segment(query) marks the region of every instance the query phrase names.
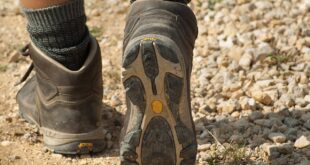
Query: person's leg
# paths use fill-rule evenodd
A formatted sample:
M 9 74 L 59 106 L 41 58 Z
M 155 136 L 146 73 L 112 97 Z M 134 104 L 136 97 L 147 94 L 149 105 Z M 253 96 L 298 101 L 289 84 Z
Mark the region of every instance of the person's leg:
M 194 165 L 197 151 L 197 146 L 193 121 L 191 116 L 190 93 L 190 79 L 192 64 L 193 49 L 198 32 L 197 23 L 195 16 L 191 9 L 186 5 L 189 1 L 179 0 L 164 1 L 162 0 L 137 0 L 132 3 L 127 19 L 127 23 L 125 28 L 122 81 L 126 91 L 127 111 L 124 127 L 122 133 L 121 151 L 120 152 L 122 165 L 136 164 L 151 165 Z
M 26 17 L 28 21 L 28 28 L 27 28 L 33 43 L 49 56 L 62 64 L 72 70 L 78 70 L 83 64 L 86 58 L 88 51 L 88 46 L 90 41 L 90 37 L 86 23 L 86 18 L 84 9 L 83 0 L 21 0 L 21 4 Z
M 101 69 L 101 58 L 100 49 L 96 39 L 90 36 L 85 23 L 86 19 L 84 9 L 84 0 L 22 0 L 23 7 L 28 23 L 28 30 L 32 40 L 31 44 L 24 49 L 22 55 L 30 55 L 36 72 L 35 76 L 28 81 L 17 94 L 17 101 L 21 116 L 29 122 L 38 125 L 43 135 L 43 142 L 49 149 L 57 153 L 68 154 L 79 154 L 102 151 L 105 147 L 105 134 L 101 126 L 102 101 L 103 91 Z

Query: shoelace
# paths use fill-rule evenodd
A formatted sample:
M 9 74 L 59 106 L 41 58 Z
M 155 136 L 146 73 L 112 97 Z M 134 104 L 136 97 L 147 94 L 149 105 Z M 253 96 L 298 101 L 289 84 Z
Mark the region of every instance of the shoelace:
M 25 81 L 26 81 L 34 67 L 33 61 L 29 66 L 26 72 L 23 76 L 20 81 L 15 84 L 15 86 L 19 85 Z M 26 44 L 20 51 L 20 54 L 25 57 L 29 56 L 30 55 L 29 50 L 29 48 L 30 44 Z

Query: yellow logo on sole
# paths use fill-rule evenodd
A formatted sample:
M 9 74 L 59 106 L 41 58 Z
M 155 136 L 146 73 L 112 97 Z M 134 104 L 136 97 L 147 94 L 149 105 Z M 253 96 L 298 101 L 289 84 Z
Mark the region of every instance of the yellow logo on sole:
M 156 100 L 152 102 L 152 110 L 153 112 L 158 114 L 162 112 L 163 110 L 163 105 L 161 101 Z

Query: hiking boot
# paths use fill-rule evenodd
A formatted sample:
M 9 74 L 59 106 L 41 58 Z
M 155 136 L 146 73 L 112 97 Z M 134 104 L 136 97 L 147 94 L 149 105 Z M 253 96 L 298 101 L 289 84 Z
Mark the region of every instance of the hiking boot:
M 29 80 L 17 94 L 17 100 L 21 116 L 29 122 L 35 124 L 40 128 L 40 132 L 43 133 L 43 139 L 44 143 L 48 148 L 56 153 L 67 154 L 82 154 L 92 152 L 97 152 L 102 151 L 105 147 L 105 135 L 104 130 L 100 127 L 101 119 L 103 90 L 101 72 L 101 58 L 100 49 L 96 40 L 92 38 L 89 48 L 89 54 L 83 66 L 78 71 L 71 71 L 42 52 L 35 46 L 32 43 L 26 51 L 30 56 L 33 61 L 33 65 L 36 71 L 36 75 Z
M 122 165 L 132 165 L 136 164 L 149 165 L 194 165 L 197 151 L 197 145 L 194 126 L 191 114 L 190 93 L 190 78 L 192 63 L 193 50 L 198 31 L 196 18 L 192 11 L 187 5 L 180 3 L 165 1 L 144 1 L 135 1 L 130 9 L 125 30 L 122 79 L 126 94 L 127 113 L 122 134 L 121 149 L 120 153 Z

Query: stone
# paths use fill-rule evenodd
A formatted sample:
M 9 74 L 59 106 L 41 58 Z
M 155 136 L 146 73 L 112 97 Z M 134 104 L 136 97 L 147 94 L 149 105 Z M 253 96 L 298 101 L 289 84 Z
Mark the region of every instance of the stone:
M 242 118 L 238 120 L 233 123 L 233 127 L 234 127 L 240 130 L 244 130 L 250 126 L 251 125 L 247 119 L 246 118 Z
M 267 153 L 269 159 L 273 159 L 277 158 L 281 156 L 281 154 L 288 154 L 292 153 L 293 149 L 292 145 L 290 143 L 276 144 L 271 145 L 271 144 L 266 143 L 261 146 L 263 150 Z
M 236 46 L 233 47 L 229 50 L 228 55 L 231 59 L 233 59 L 237 61 L 239 61 L 242 55 L 244 50 L 240 47 Z
M 12 142 L 8 141 L 2 141 L 1 144 L 1 146 L 5 147 L 11 145 Z
M 255 52 L 255 61 L 260 61 L 264 60 L 267 56 L 272 55 L 274 53 L 274 49 L 267 43 L 263 42 L 259 44 L 258 47 Z
M 305 122 L 309 120 L 310 120 L 310 112 L 306 113 L 301 116 L 302 121 Z
M 284 104 L 286 106 L 291 107 L 295 105 L 295 101 L 287 94 L 283 94 L 283 96 L 282 94 L 279 100 L 281 103 L 279 104 Z
M 297 137 L 298 129 L 294 128 L 289 128 L 284 132 L 285 136 L 286 134 L 287 140 L 294 141 L 295 141 Z
M 249 119 L 252 121 L 254 121 L 258 119 L 262 119 L 264 116 L 262 112 L 258 111 L 256 111 L 252 112 L 249 116 Z
M 286 136 L 284 134 L 280 133 L 270 133 L 268 136 L 269 139 L 276 143 L 284 143 L 286 140 Z
M 226 101 L 219 105 L 219 107 L 218 108 L 222 111 L 220 112 L 227 113 L 231 113 L 235 111 L 240 109 L 240 106 L 237 100 L 233 99 L 229 99 L 231 100 Z
M 113 107 L 121 105 L 122 103 L 118 96 L 114 95 L 111 97 L 111 106 L 113 106 Z
M 250 109 L 249 103 L 247 102 L 249 102 L 249 98 L 247 97 L 242 97 L 239 99 L 239 103 L 240 105 L 242 110 L 246 110 Z
M 310 160 L 306 159 L 305 159 L 300 162 L 301 163 L 297 165 L 310 165 Z
M 209 149 L 210 149 L 211 145 L 210 143 L 206 143 L 208 144 L 204 144 L 200 145 L 199 143 L 198 147 L 198 151 L 205 151 Z
M 303 88 L 298 86 L 294 86 L 293 88 L 293 92 L 291 93 L 293 93 L 293 97 L 296 98 L 303 98 L 305 96 L 305 92 Z
M 284 120 L 284 124 L 285 124 L 289 127 L 294 127 L 298 125 L 299 125 L 299 121 L 298 120 L 291 117 L 285 117 Z
M 52 153 L 51 155 L 53 158 L 60 159 L 63 157 L 61 154 Z
M 265 119 L 258 119 L 254 121 L 255 124 L 260 125 L 265 127 L 269 127 L 269 129 L 272 125 L 272 124 L 271 120 Z
M 310 130 L 310 120 L 307 120 L 304 124 L 303 126 L 309 130 Z
M 310 95 L 306 95 L 304 98 L 305 101 L 309 103 L 310 103 Z M 310 112 L 309 115 L 310 117 Z
M 303 148 L 309 146 L 310 146 L 310 136 L 308 137 L 307 137 L 303 135 L 297 139 L 294 144 L 295 147 L 298 148 Z
M 242 55 L 242 56 L 239 61 L 239 65 L 244 69 L 248 70 L 250 68 L 253 58 L 254 57 L 250 54 L 246 54 Z
M 12 51 L 14 52 L 10 53 L 9 62 L 10 63 L 18 62 L 18 61 L 21 56 L 19 52 L 17 51 Z
M 267 94 L 262 91 L 258 90 L 259 91 L 255 90 L 251 92 L 251 96 L 257 101 L 265 105 L 271 105 L 273 102 L 272 98 Z

